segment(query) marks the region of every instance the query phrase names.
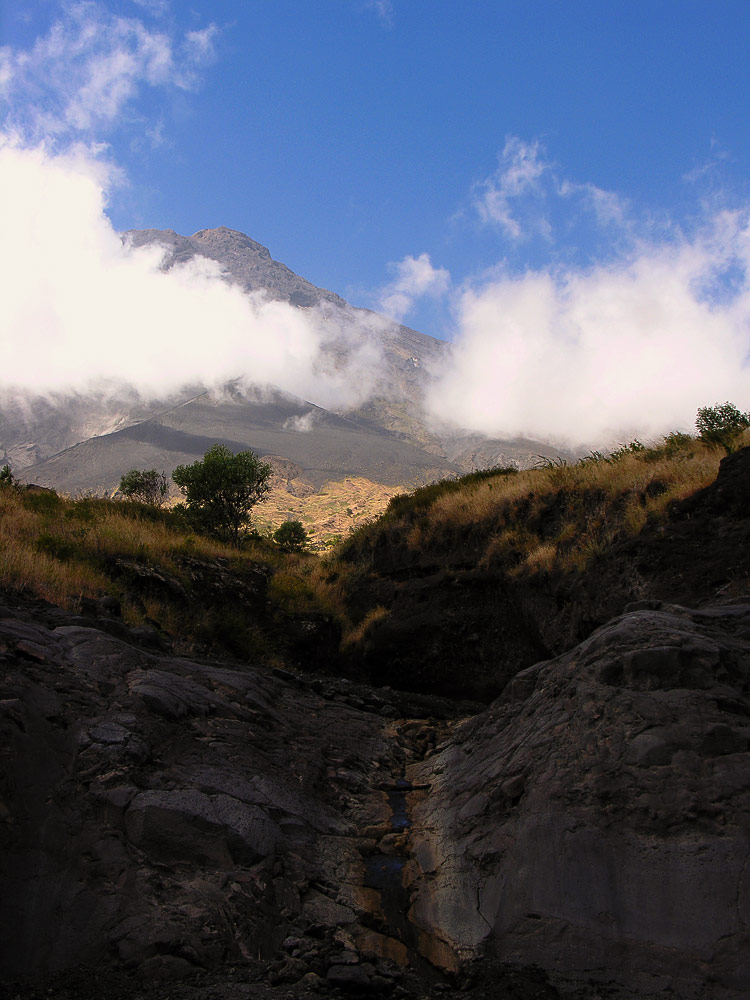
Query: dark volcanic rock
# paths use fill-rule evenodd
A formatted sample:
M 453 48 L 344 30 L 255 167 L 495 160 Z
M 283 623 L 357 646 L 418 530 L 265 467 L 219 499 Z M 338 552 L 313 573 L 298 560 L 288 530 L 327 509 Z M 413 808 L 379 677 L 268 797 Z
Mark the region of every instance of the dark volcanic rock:
M 694 612 L 674 605 L 633 611 L 602 627 L 571 652 L 523 672 L 487 711 L 462 725 L 445 748 L 409 773 L 413 782 L 430 783 L 430 792 L 415 809 L 413 839 L 417 893 L 412 916 L 417 924 L 465 956 L 480 947 L 499 959 L 538 964 L 577 979 L 613 980 L 633 996 L 672 988 L 679 997 L 740 997 L 750 984 L 750 834 L 750 602 Z
M 559 581 L 505 588 L 475 574 L 406 575 L 396 581 L 411 597 L 399 622 L 425 614 L 417 662 L 463 688 L 472 659 L 503 680 L 502 694 L 483 712 L 457 723 L 454 709 L 433 693 L 414 695 L 286 670 L 192 660 L 147 647 L 125 625 L 88 608 L 73 616 L 40 602 L 0 608 L 0 977 L 68 975 L 81 964 L 153 984 L 240 967 L 246 985 L 228 990 L 228 977 L 179 991 L 185 997 L 271 998 L 271 990 L 342 989 L 407 997 L 450 986 L 479 998 L 555 997 L 555 989 L 529 964 L 541 965 L 578 996 L 741 1000 L 750 990 L 750 599 L 740 593 L 748 578 L 748 521 L 744 504 L 750 448 L 724 461 L 715 486 L 674 507 L 668 526 L 654 526 L 601 561 L 562 595 Z M 336 641 L 328 621 L 299 619 L 288 645 L 297 658 L 323 664 Z M 393 639 L 392 679 L 400 681 L 409 656 L 407 628 Z M 70 994 L 54 985 L 52 997 L 98 997 L 96 989 Z M 696 595 L 693 606 L 662 601 L 669 594 Z
M 0 723 L 2 755 L 1 812 L 0 977 L 44 974 L 86 962 L 103 967 L 114 963 L 160 975 L 271 955 L 286 935 L 310 880 L 322 877 L 327 861 L 316 842 L 322 835 L 337 838 L 353 831 L 350 797 L 325 773 L 330 760 L 347 761 L 347 771 L 365 786 L 364 773 L 387 754 L 380 717 L 284 682 L 267 670 L 212 665 L 146 652 L 95 629 L 63 625 L 53 630 L 14 618 L 8 609 L 0 622 Z

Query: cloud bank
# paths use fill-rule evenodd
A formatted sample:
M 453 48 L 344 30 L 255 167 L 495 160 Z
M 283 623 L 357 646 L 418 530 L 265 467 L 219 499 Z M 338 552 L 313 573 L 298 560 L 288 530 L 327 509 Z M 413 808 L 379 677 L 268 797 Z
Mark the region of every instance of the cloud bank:
M 5 291 L 0 298 L 0 395 L 106 392 L 133 385 L 145 399 L 160 399 L 196 383 L 218 387 L 230 380 L 276 385 L 323 406 L 343 407 L 363 400 L 374 389 L 384 392 L 378 345 L 393 325 L 383 317 L 360 318 L 348 311 L 303 310 L 227 285 L 215 263 L 199 258 L 164 272 L 159 247 L 126 247 L 106 216 L 107 195 L 120 173 L 107 159 L 101 138 L 124 128 L 163 142 L 161 123 L 138 114 L 139 100 L 147 90 L 194 89 L 202 69 L 215 58 L 216 26 L 179 34 L 169 25 L 167 0 L 134 0 L 157 24 L 118 14 L 91 0 L 64 4 L 60 18 L 27 51 L 0 49 L 0 97 L 5 109 L 0 145 L 0 184 L 5 194 L 0 256 Z M 690 236 L 666 226 L 659 235 L 635 224 L 627 202 L 596 185 L 562 179 L 540 141 L 508 136 L 494 172 L 470 190 L 474 216 L 501 237 L 500 258 L 535 239 L 556 250 L 562 213 L 568 244 L 549 266 L 517 271 L 505 262 L 482 279 L 458 288 L 426 252 L 392 265 L 394 278 L 381 294 L 380 306 L 397 319 L 407 316 L 423 296 L 446 297 L 453 305 L 456 330 L 450 362 L 438 375 L 426 402 L 433 422 L 503 437 L 522 435 L 586 445 L 691 426 L 697 406 L 728 399 L 749 407 L 750 212 L 717 212 Z M 586 219 L 618 250 L 592 264 L 571 253 L 571 221 Z M 387 20 L 392 4 L 379 1 L 372 6 Z
M 106 215 L 108 193 L 126 178 L 111 160 L 103 137 L 129 129 L 157 144 L 163 140 L 162 123 L 140 112 L 146 91 L 195 90 L 202 70 L 215 59 L 216 25 L 180 33 L 172 22 L 168 0 L 135 0 L 138 7 L 156 22 L 124 16 L 93 0 L 65 3 L 50 29 L 26 50 L 0 48 L 0 105 L 4 114 L 0 140 L 0 184 L 6 195 L 0 238 L 0 264 L 7 293 L 0 298 L 0 393 L 6 400 L 38 395 L 128 393 L 133 386 L 144 399 L 161 399 L 188 386 L 219 387 L 228 380 L 243 380 L 248 385 L 275 384 L 324 406 L 350 406 L 364 399 L 375 381 L 379 355 L 364 327 L 349 316 L 297 309 L 259 293 L 248 295 L 226 283 L 217 263 L 200 257 L 166 272 L 161 269 L 163 254 L 159 247 L 133 248 L 124 244 Z
M 217 264 L 200 257 L 163 273 L 160 248 L 132 249 L 124 245 L 105 214 L 107 174 L 101 163 L 80 150 L 52 156 L 41 147 L 27 149 L 6 141 L 0 147 L 0 186 L 10 195 L 0 232 L 0 258 L 5 290 L 0 299 L 0 333 L 3 361 L 0 367 L 0 384 L 7 392 L 19 390 L 47 393 L 94 387 L 104 379 L 135 385 L 143 395 L 155 398 L 197 382 L 213 386 L 240 376 L 259 383 L 272 383 L 326 406 L 359 399 L 368 383 L 348 370 L 336 372 L 323 355 L 327 342 L 342 332 L 315 310 L 301 310 L 258 294 L 248 295 L 223 281 Z
M 746 410 L 750 401 L 750 211 L 716 213 L 691 239 L 681 234 L 668 242 L 636 244 L 624 258 L 586 268 L 543 268 L 519 274 L 499 273 L 462 292 L 456 305 L 457 329 L 450 365 L 442 372 L 430 394 L 427 405 L 434 419 L 495 436 L 530 436 L 584 447 L 626 439 L 629 435 L 656 436 L 677 428 L 692 429 L 697 407 L 730 398 Z M 620 205 L 605 202 L 603 208 L 609 221 Z

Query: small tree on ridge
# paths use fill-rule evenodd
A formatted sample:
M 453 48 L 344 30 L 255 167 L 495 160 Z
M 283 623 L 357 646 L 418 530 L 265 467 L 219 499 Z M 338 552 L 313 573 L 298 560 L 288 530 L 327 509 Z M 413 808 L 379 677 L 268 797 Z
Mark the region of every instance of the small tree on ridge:
M 171 476 L 184 495 L 187 515 L 197 528 L 211 534 L 228 539 L 233 545 L 238 545 L 241 533 L 250 524 L 250 510 L 270 492 L 271 465 L 263 462 L 250 450 L 234 455 L 225 445 L 215 444 L 204 454 L 204 458 L 189 465 L 178 466 Z
M 308 534 L 302 523 L 298 520 L 288 520 L 276 529 L 273 535 L 274 541 L 283 549 L 290 552 L 300 552 L 304 550 L 308 543 Z
M 155 469 L 140 471 L 132 468 L 129 472 L 122 476 L 119 486 L 119 491 L 129 499 L 138 501 L 156 507 L 162 506 L 168 494 L 168 486 L 166 474 Z
M 697 412 L 696 427 L 701 439 L 706 442 L 723 446 L 728 452 L 732 451 L 737 439 L 744 430 L 750 427 L 750 414 L 741 412 L 735 404 L 728 401 L 711 407 L 700 407 Z

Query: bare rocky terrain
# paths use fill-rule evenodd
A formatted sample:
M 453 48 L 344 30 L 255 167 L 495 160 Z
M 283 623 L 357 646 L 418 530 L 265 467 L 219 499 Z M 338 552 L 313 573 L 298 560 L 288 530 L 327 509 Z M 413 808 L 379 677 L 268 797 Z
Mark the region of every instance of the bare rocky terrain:
M 356 683 L 326 675 L 324 650 L 301 670 L 176 656 L 155 628 L 127 629 L 111 606 L 86 606 L 81 616 L 7 594 L 0 609 L 0 880 L 0 976 L 9 997 L 271 998 L 331 992 L 389 996 L 655 998 L 689 1000 L 738 1000 L 750 990 L 750 595 L 746 544 L 750 448 L 724 459 L 716 483 L 676 506 L 667 527 L 603 564 L 585 589 L 591 615 L 612 613 L 551 657 L 520 665 L 489 706 Z M 627 586 L 594 599 L 614 571 L 623 580 L 626 564 L 644 592 L 634 600 Z M 561 617 L 547 617 L 548 636 L 565 645 Z M 519 635 L 540 603 L 516 618 Z

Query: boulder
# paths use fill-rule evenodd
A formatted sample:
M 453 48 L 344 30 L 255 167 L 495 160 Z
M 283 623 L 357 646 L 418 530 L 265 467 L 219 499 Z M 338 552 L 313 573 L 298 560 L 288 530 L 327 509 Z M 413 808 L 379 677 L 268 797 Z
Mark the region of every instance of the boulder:
M 610 980 L 631 996 L 672 987 L 681 998 L 740 997 L 750 987 L 750 834 L 750 603 L 693 611 L 671 605 L 634 611 L 609 622 L 572 651 L 524 672 L 508 693 L 456 731 L 451 745 L 410 771 L 411 781 L 429 782 L 432 790 L 415 809 L 412 837 L 417 869 L 412 918 L 424 933 L 444 941 L 459 957 L 468 958 L 478 950 L 501 961 L 537 964 L 573 980 Z

